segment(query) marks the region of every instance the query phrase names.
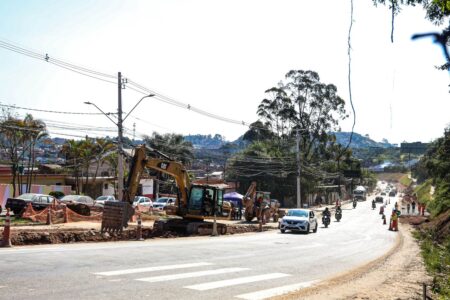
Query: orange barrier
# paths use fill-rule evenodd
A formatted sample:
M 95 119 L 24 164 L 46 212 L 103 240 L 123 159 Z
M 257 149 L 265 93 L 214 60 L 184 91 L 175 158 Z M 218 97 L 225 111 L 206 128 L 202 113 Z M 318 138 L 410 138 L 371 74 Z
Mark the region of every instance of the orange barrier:
M 49 225 L 53 223 L 63 223 L 85 221 L 101 221 L 102 217 L 102 212 L 93 213 L 89 216 L 84 216 L 79 214 L 68 208 L 64 205 L 54 205 L 50 206 L 40 211 L 35 211 L 30 202 L 26 208 L 22 215 L 22 218 L 26 218 L 34 222 L 38 222 L 45 223 Z M 54 209 L 51 208 L 54 206 Z

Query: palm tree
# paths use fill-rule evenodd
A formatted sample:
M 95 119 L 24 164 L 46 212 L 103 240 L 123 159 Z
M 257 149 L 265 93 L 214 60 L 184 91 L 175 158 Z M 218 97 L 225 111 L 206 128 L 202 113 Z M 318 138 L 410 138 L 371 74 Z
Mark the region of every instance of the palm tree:
M 44 137 L 48 136 L 46 129 L 46 125 L 43 121 L 33 118 L 32 114 L 27 114 L 23 121 L 25 126 L 31 130 L 27 131 L 27 136 L 29 140 L 28 145 L 29 143 L 29 151 L 28 166 L 31 166 L 27 175 L 26 190 L 29 193 L 31 189 L 32 177 L 35 164 L 35 146 L 38 141 Z
M 187 166 L 190 165 L 194 157 L 193 152 L 193 148 L 192 144 L 184 139 L 183 135 L 177 134 L 167 134 L 161 135 L 155 132 L 154 132 L 151 137 L 148 136 L 144 137 L 144 143 L 153 148 L 171 157 L 172 159 L 180 161 Z
M 76 194 L 80 194 L 80 185 L 79 181 L 80 169 L 80 159 L 81 145 L 81 141 L 71 140 L 67 140 L 65 144 L 63 146 L 61 151 L 66 157 L 66 165 L 69 160 L 72 164 L 68 166 L 73 169 L 73 174 L 75 178 L 75 184 Z

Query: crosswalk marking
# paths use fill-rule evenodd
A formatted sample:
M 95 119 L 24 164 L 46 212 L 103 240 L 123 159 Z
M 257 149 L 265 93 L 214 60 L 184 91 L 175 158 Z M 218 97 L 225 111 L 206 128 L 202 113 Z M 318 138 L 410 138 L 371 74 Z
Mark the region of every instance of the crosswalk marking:
M 236 285 L 253 282 L 261 281 L 271 279 L 281 278 L 283 277 L 290 276 L 289 274 L 279 273 L 271 273 L 267 274 L 253 276 L 225 280 L 218 281 L 206 283 L 194 285 L 183 287 L 185 288 L 203 291 L 218 288 Z
M 202 271 L 183 273 L 168 275 L 150 277 L 137 279 L 135 279 L 139 281 L 150 282 L 157 282 L 173 280 L 187 278 L 200 277 L 202 276 L 213 275 L 229 273 L 240 272 L 240 271 L 249 270 L 248 268 L 222 268 L 224 269 L 219 269 Z
M 259 291 L 250 293 L 242 294 L 234 297 L 249 300 L 261 300 L 281 295 L 298 290 L 302 288 L 308 287 L 312 285 L 318 281 L 307 281 L 309 282 L 305 282 L 294 284 L 278 287 Z
M 149 272 L 160 271 L 187 268 L 212 265 L 212 263 L 203 262 L 199 262 L 200 263 L 177 264 L 179 265 L 169 265 L 153 267 L 139 268 L 113 271 L 103 272 L 94 273 L 95 275 L 110 276 L 120 275 L 131 274 Z

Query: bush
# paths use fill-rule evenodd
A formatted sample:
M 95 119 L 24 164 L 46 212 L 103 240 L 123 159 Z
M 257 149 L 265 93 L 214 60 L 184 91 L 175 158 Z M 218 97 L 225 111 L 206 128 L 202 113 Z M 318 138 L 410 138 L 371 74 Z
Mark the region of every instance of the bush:
M 66 195 L 62 192 L 58 191 L 53 191 L 48 194 L 58 199 L 60 199 Z

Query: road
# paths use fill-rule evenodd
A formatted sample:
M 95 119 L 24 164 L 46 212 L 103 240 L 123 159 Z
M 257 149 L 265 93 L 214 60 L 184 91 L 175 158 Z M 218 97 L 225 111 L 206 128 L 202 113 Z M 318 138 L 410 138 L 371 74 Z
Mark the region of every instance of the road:
M 383 226 L 378 210 L 371 210 L 371 198 L 365 202 L 359 202 L 357 208 L 344 207 L 342 221 L 337 223 L 333 220 L 329 228 L 323 228 L 321 222 L 317 233 L 303 234 L 282 234 L 277 230 L 259 233 L 214 237 L 199 237 L 149 240 L 142 242 L 127 242 L 19 247 L 8 249 L 0 249 L 0 299 L 218 299 L 264 299 L 304 287 L 357 267 L 381 256 L 394 246 L 396 233 L 387 230 L 387 225 Z M 391 198 L 391 206 L 396 201 Z

